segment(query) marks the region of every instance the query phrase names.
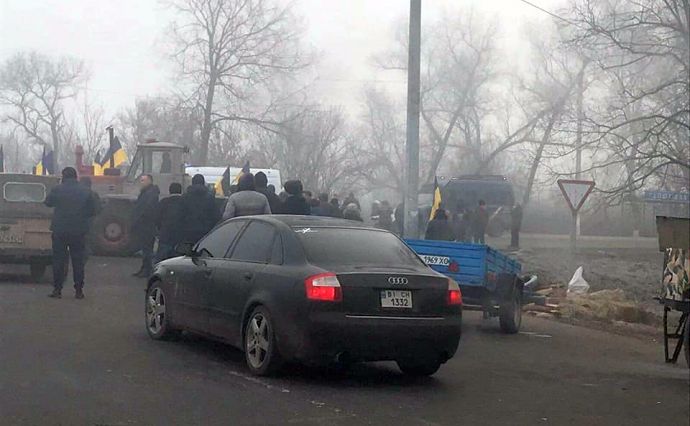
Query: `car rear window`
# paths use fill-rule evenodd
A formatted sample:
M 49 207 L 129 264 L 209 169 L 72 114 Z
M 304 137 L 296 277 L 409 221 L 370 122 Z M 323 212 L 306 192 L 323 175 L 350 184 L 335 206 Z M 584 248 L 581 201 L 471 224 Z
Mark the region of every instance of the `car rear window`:
M 374 230 L 343 228 L 300 227 L 294 229 L 304 247 L 308 261 L 316 265 L 344 265 L 363 266 L 367 265 L 386 266 L 402 266 L 421 265 L 422 263 L 412 251 L 393 234 L 386 232 Z
M 44 201 L 46 197 L 46 188 L 44 184 L 40 183 L 14 182 L 9 182 L 4 184 L 3 189 L 3 199 L 9 202 L 31 202 L 40 203 Z

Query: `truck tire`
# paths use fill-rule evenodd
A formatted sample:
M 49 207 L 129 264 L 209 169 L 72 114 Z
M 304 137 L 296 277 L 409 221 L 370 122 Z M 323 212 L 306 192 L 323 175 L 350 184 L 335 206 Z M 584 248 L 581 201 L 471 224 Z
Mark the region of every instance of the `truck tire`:
M 499 323 L 502 331 L 507 334 L 514 334 L 519 332 L 521 326 L 522 312 L 522 299 L 521 292 L 516 289 L 514 290 L 510 298 L 502 303 L 499 312 Z
M 105 211 L 95 218 L 93 226 L 93 234 L 94 252 L 99 255 L 114 256 L 130 256 L 135 250 L 135 245 L 129 222 L 129 216 L 118 210 L 113 211 Z

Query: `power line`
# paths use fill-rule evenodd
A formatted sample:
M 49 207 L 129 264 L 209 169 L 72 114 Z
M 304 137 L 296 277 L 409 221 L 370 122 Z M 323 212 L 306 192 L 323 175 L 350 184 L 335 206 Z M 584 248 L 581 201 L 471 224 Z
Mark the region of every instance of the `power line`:
M 517 0 L 525 4 L 551 16 L 552 17 L 572 25 L 576 25 L 573 22 L 554 13 L 550 12 L 550 11 L 539 6 L 527 0 Z

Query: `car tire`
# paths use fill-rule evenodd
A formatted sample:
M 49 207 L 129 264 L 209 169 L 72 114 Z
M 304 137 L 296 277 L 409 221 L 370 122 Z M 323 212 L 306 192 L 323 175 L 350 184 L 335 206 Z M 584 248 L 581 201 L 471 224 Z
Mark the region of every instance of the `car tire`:
M 276 345 L 275 331 L 271 316 L 268 310 L 262 306 L 258 306 L 252 312 L 248 318 L 245 327 L 243 346 L 244 350 L 246 363 L 251 373 L 260 376 L 266 376 L 275 373 L 280 367 L 282 363 L 281 357 Z
M 396 362 L 399 368 L 405 375 L 417 377 L 421 377 L 430 376 L 436 373 L 439 369 L 442 362 L 429 360 L 425 361 L 400 360 L 396 361 Z
M 522 314 L 522 299 L 520 291 L 514 291 L 510 299 L 501 305 L 499 312 L 499 324 L 502 331 L 507 334 L 514 334 L 519 332 L 521 326 Z
M 47 268 L 47 264 L 35 262 L 30 264 L 30 274 L 32 281 L 37 283 L 41 281 L 45 274 Z
M 149 289 L 146 294 L 145 309 L 145 319 L 146 329 L 150 337 L 155 340 L 168 340 L 173 339 L 179 336 L 180 332 L 172 327 L 167 310 L 167 299 L 165 294 L 159 283 L 154 283 Z

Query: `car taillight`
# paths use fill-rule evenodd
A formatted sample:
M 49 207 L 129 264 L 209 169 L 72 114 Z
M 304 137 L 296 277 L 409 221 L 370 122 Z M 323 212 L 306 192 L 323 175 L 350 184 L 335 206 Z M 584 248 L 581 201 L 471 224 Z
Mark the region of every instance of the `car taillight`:
M 342 293 L 340 284 L 335 274 L 333 273 L 324 273 L 308 277 L 305 281 L 305 286 L 307 299 L 319 301 L 338 302 L 342 300 Z
M 448 300 L 447 298 L 448 305 L 462 305 L 462 294 L 458 283 L 451 279 L 448 279 Z

